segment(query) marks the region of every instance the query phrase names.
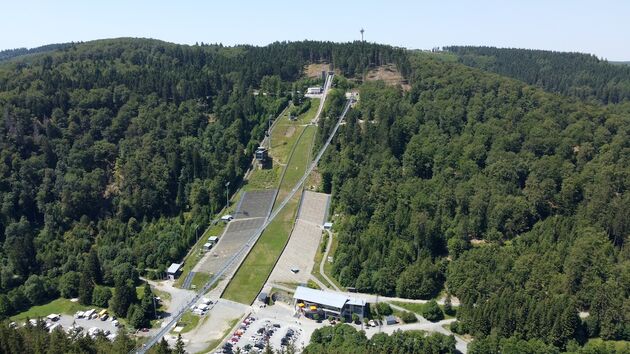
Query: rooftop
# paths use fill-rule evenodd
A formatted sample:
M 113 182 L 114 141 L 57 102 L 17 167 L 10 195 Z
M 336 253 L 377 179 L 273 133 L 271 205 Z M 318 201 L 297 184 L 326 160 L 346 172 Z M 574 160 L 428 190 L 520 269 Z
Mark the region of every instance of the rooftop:
M 347 303 L 350 305 L 358 305 L 363 306 L 365 305 L 365 301 L 361 299 L 352 298 L 340 293 L 329 292 L 300 286 L 295 290 L 294 299 L 302 300 L 341 309 Z
M 167 270 L 167 273 L 173 274 L 177 272 L 178 272 L 182 265 L 182 263 L 174 263 L 170 265 Z

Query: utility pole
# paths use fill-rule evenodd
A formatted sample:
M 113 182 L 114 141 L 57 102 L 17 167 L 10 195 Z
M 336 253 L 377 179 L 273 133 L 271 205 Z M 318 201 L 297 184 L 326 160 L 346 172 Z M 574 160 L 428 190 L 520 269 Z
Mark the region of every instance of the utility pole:
M 226 190 L 226 212 L 229 205 L 229 187 L 230 183 L 229 181 L 225 184 Z
M 153 300 L 154 310 L 154 317 L 157 318 L 157 309 L 156 304 L 155 295 L 151 292 Z
M 270 151 L 272 146 L 271 139 L 271 127 L 272 115 L 270 114 L 268 118 L 268 131 L 267 129 L 268 143 L 269 151 Z

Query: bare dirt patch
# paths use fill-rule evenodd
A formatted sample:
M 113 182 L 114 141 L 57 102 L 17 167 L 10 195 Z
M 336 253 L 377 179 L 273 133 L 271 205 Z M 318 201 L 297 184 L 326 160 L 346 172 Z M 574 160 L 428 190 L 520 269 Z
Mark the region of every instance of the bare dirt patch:
M 288 138 L 292 137 L 296 130 L 295 126 L 288 126 L 286 130 L 284 136 Z
M 369 71 L 365 78 L 365 81 L 375 81 L 382 80 L 388 85 L 395 86 L 400 84 L 405 91 L 409 90 L 410 86 L 407 82 L 402 76 L 394 64 L 387 64 L 389 65 L 380 66 L 376 68 Z
M 329 71 L 330 67 L 331 66 L 327 63 L 313 63 L 315 64 L 310 64 L 305 66 L 304 71 L 306 76 L 310 78 L 319 77 L 321 76 L 321 72 L 324 71 Z

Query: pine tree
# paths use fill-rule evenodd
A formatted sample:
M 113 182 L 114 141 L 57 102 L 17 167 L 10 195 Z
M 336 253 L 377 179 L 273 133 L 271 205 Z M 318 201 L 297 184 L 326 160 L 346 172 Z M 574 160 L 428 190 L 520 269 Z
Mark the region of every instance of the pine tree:
M 187 352 L 184 349 L 184 342 L 183 342 L 181 334 L 178 334 L 178 335 L 175 347 L 174 353 L 179 354 L 183 354 Z
M 135 348 L 135 344 L 133 340 L 129 336 L 125 328 L 123 327 L 118 330 L 117 335 L 113 343 L 113 351 L 117 353 L 127 353 L 131 351 Z
M 147 283 L 145 283 L 143 295 L 141 303 L 141 307 L 143 312 L 143 316 L 149 321 L 156 318 L 154 299 L 154 294 L 152 293 L 150 285 Z
M 129 281 L 120 281 L 116 286 L 115 290 L 114 295 L 111 301 L 111 307 L 113 311 L 117 316 L 122 317 L 126 317 L 128 309 L 131 304 L 137 301 L 134 285 Z
M 102 284 L 102 274 L 100 262 L 95 248 L 93 248 L 89 251 L 86 267 L 86 271 L 93 281 L 94 283 L 98 284 Z
M 158 354 L 168 354 L 172 353 L 172 350 L 170 349 L 168 344 L 165 338 L 163 337 L 156 347 L 156 349 L 155 353 Z
M 82 272 L 79 285 L 79 303 L 86 305 L 90 305 L 92 300 L 93 295 L 94 285 L 92 280 L 86 272 Z

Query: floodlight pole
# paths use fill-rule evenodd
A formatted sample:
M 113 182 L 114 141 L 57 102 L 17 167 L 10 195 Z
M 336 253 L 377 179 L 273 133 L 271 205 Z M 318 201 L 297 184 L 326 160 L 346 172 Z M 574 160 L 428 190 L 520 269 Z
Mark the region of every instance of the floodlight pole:
M 229 186 L 230 182 L 229 181 L 225 184 L 226 190 L 226 212 L 229 205 Z
M 268 143 L 269 149 L 270 151 L 272 146 L 271 139 L 271 125 L 272 115 L 269 115 L 268 120 Z

